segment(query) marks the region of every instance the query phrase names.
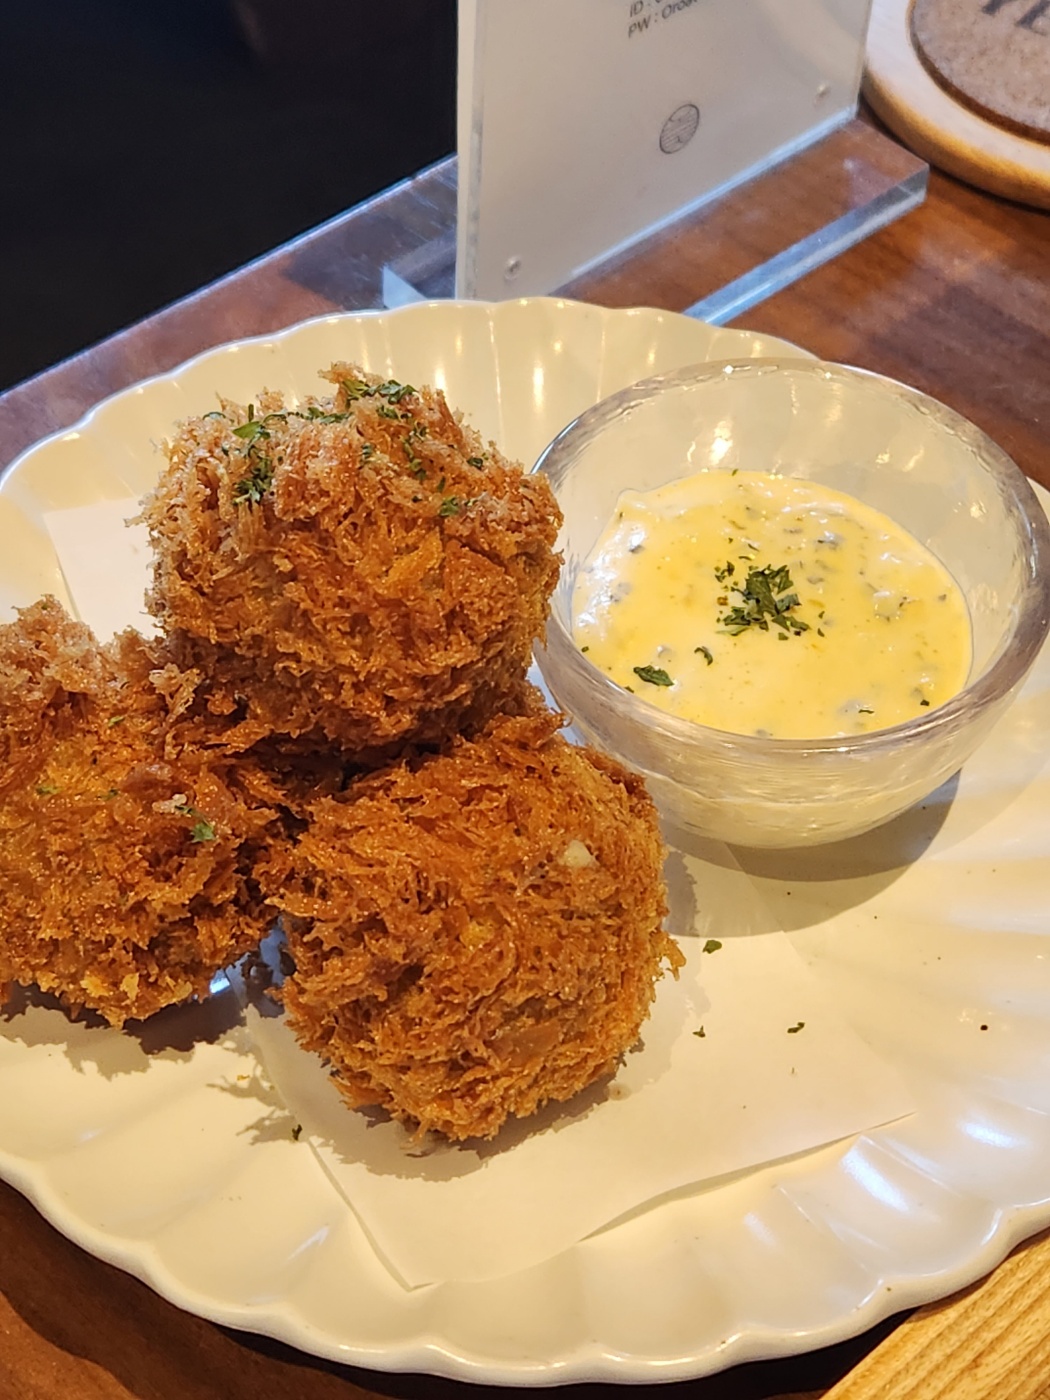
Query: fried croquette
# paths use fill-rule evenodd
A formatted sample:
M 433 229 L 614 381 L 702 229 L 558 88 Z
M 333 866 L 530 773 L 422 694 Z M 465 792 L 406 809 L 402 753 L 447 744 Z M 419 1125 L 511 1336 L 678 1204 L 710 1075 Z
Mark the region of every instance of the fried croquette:
M 250 876 L 254 846 L 274 815 L 260 804 L 247 803 L 232 774 L 204 752 L 187 747 L 172 756 L 169 703 L 153 683 L 163 657 L 131 631 L 104 648 L 53 599 L 42 600 L 0 628 L 0 926 L 0 995 L 8 983 L 36 984 L 74 1009 L 90 1007 L 116 1026 L 206 991 L 213 974 L 255 944 L 267 927 L 267 912 Z
M 274 849 L 261 879 L 285 914 L 293 971 L 282 988 L 287 1014 L 299 1041 L 329 1062 L 342 1095 L 354 1106 L 381 1105 L 399 1120 L 458 1139 L 492 1137 L 510 1114 L 525 1118 L 549 1101 L 565 1101 L 612 1069 L 637 1040 L 664 963 L 676 971 L 684 959 L 661 925 L 666 911 L 661 874 L 664 853 L 654 810 L 641 779 L 605 756 L 570 744 L 557 731 L 561 718 L 548 713 L 496 720 L 482 737 L 360 779 L 344 794 L 319 800 L 297 845 Z
M 301 1045 L 322 1055 L 351 1106 L 379 1106 L 416 1129 L 458 1140 L 493 1137 L 505 1121 L 566 1100 L 611 1071 L 637 1041 L 660 975 L 684 960 L 664 929 L 663 845 L 643 780 L 597 752 L 569 744 L 525 673 L 557 577 L 560 513 L 545 478 L 526 475 L 450 411 L 442 395 L 336 364 L 325 375 L 334 393 L 292 405 L 271 394 L 184 422 L 167 448 L 167 467 L 143 508 L 155 559 L 148 604 L 161 629 L 158 641 L 127 632 L 105 647 L 48 598 L 0 629 L 0 983 L 34 984 L 119 1026 L 206 991 L 215 972 L 252 949 L 280 912 L 294 966 L 281 995 Z
M 545 478 L 526 475 L 450 411 L 442 394 L 379 378 L 349 364 L 336 364 L 323 376 L 337 386 L 334 397 L 291 407 L 272 394 L 243 410 L 232 405 L 184 423 L 167 448 L 167 468 L 143 509 L 156 557 L 149 605 L 181 669 L 201 673 L 209 711 L 230 717 L 229 747 L 300 737 L 336 744 L 365 762 L 399 756 L 405 744 L 435 744 L 458 732 L 475 732 L 505 705 L 527 667 L 532 643 L 542 630 L 559 563 L 553 548 L 561 516 Z

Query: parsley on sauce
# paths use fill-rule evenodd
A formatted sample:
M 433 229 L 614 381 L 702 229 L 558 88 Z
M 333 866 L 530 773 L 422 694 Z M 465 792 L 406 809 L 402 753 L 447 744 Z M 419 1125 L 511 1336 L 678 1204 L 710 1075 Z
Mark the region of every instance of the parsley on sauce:
M 649 665 L 633 667 L 633 671 L 641 680 L 654 685 L 664 687 L 669 687 L 675 684 L 665 669 Z
M 741 602 L 728 607 L 724 615 L 718 618 L 721 630 L 734 637 L 754 627 L 767 632 L 771 623 L 780 629 L 784 637 L 790 632 L 797 636 L 809 629 L 809 624 L 794 615 L 793 610 L 799 606 L 799 596 L 794 590 L 788 566 L 750 568 L 743 584 L 732 584 L 730 592 L 740 597 Z M 724 571 L 716 570 L 716 577 L 721 582 L 726 576 Z

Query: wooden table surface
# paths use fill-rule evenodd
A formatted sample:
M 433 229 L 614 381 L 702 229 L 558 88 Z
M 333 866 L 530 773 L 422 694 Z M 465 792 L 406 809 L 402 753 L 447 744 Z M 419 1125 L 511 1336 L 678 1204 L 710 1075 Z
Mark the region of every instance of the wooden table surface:
M 997 440 L 1033 478 L 1050 485 L 1050 215 L 997 200 L 934 172 L 926 204 L 749 312 L 739 323 L 793 340 L 824 357 L 865 366 L 913 384 L 965 413 Z M 276 1396 L 302 1400 L 341 1400 L 369 1396 L 493 1397 L 507 1392 L 426 1378 L 355 1371 L 313 1359 L 281 1345 L 214 1326 L 165 1303 L 135 1279 L 85 1254 L 54 1231 L 17 1192 L 0 1185 L 0 1400 L 236 1400 Z M 704 1380 L 634 1390 L 666 1400 L 766 1400 L 823 1396 L 830 1400 L 977 1400 L 1050 1396 L 1050 1233 L 1024 1245 L 982 1285 L 833 1348 L 780 1361 L 750 1364 Z M 375 304 L 374 247 L 401 236 L 388 201 L 339 219 L 242 272 L 0 397 L 0 468 L 39 436 L 71 423 L 98 398 L 221 341 L 273 329 L 331 309 Z M 656 258 L 628 260 L 573 287 L 573 294 L 607 305 L 642 304 L 682 309 L 703 294 L 712 252 L 700 216 L 666 234 Z M 440 173 L 424 178 L 412 199 L 416 238 L 448 228 L 448 179 Z M 577 1386 L 589 1397 L 613 1395 L 613 1386 Z

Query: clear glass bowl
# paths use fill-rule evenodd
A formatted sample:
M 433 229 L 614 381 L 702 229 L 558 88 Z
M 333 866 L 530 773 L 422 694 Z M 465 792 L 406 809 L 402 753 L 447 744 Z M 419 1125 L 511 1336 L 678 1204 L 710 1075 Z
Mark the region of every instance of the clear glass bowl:
M 957 772 L 1007 706 L 1036 658 L 1050 622 L 1050 525 L 1030 485 L 1011 459 L 974 425 L 940 403 L 907 386 L 864 371 L 817 361 L 760 359 L 706 363 L 647 379 L 586 410 L 548 446 L 533 469 L 547 475 L 566 518 L 558 544 L 565 557 L 543 646 L 536 661 L 550 693 L 583 737 L 642 773 L 665 816 L 687 831 L 737 844 L 768 847 L 814 845 L 860 834 L 905 811 Z M 573 642 L 571 605 L 576 576 L 626 489 L 646 491 L 701 470 L 736 469 L 806 477 L 857 497 L 893 518 L 931 550 L 951 572 L 967 599 L 972 629 L 973 659 L 967 686 L 946 703 L 905 724 L 847 739 L 778 740 L 725 732 L 672 716 L 619 687 L 589 662 Z

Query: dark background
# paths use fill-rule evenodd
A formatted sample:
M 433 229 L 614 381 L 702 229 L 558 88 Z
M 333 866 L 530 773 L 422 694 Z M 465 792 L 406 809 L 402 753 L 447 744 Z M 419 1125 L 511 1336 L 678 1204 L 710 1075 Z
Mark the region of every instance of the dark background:
M 0 388 L 9 386 L 132 322 L 449 153 L 455 144 L 455 0 L 0 0 Z

